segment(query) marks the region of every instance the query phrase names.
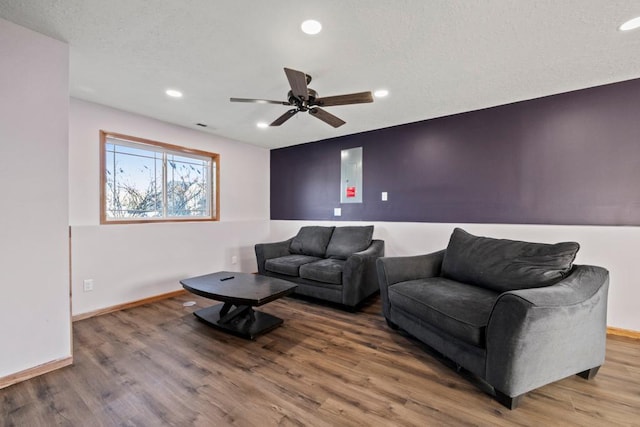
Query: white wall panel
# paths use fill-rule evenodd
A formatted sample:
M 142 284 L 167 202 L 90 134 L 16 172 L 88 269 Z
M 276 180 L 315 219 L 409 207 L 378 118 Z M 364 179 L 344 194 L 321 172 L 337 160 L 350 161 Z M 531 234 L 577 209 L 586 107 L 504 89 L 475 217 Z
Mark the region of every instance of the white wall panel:
M 268 237 L 269 221 L 269 151 L 265 149 L 99 105 L 71 98 L 69 187 L 70 191 L 70 221 L 72 228 L 72 267 L 73 315 L 81 314 L 181 289 L 179 279 L 225 269 L 246 272 L 257 271 L 252 245 Z M 220 154 L 220 222 L 209 222 L 99 225 L 99 129 L 217 153 Z M 94 279 L 94 291 L 83 292 L 84 279 Z M 232 256 L 238 256 L 238 264 L 231 264 Z
M 67 163 L 68 159 L 68 45 L 0 19 L 0 307 L 0 378 L 41 365 L 71 356 L 71 333 L 69 299 L 68 197 Z

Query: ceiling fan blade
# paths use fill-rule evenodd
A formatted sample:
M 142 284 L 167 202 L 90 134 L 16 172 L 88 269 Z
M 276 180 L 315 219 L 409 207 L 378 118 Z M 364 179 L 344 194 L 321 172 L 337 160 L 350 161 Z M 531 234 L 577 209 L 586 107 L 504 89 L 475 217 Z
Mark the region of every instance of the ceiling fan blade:
M 330 113 L 322 109 L 318 108 L 309 109 L 309 113 L 313 116 L 319 119 L 336 128 L 341 126 L 345 124 L 346 122 Z
M 295 115 L 298 111 L 297 109 L 290 109 L 271 123 L 269 126 L 279 126 L 288 120 Z
M 272 100 L 258 99 L 236 98 L 231 97 L 233 98 L 230 98 L 230 102 L 236 102 L 253 103 L 266 104 L 289 105 L 293 105 L 288 102 L 284 101 L 278 101 Z
M 299 99 L 308 100 L 307 75 L 303 72 L 291 69 L 285 67 L 284 70 L 285 72 L 294 96 L 298 97 Z
M 325 97 L 316 99 L 314 104 L 321 106 L 332 106 L 354 104 L 364 103 L 368 103 L 373 102 L 373 98 L 372 94 L 369 90 L 368 92 L 364 92 L 348 94 Z

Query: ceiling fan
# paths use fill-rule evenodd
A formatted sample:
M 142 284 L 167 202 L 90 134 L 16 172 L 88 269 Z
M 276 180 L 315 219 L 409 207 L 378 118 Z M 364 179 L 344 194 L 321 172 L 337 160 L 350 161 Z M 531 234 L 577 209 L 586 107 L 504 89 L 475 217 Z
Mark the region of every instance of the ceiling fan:
M 288 101 L 279 101 L 260 99 L 234 98 L 230 98 L 231 102 L 263 103 L 264 104 L 275 104 L 296 107 L 289 110 L 272 122 L 269 126 L 279 126 L 299 112 L 306 112 L 319 119 L 336 128 L 346 123 L 341 119 L 319 107 L 323 107 L 373 102 L 371 91 L 325 97 L 323 98 L 319 97 L 316 91 L 307 86 L 312 81 L 312 77 L 300 71 L 284 68 L 285 73 L 289 82 L 291 89 L 287 94 Z

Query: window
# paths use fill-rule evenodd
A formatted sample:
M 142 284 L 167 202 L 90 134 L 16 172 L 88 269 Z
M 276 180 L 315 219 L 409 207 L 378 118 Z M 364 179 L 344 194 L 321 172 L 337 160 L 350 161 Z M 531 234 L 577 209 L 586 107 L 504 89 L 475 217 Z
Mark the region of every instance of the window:
M 177 221 L 208 221 L 217 220 L 219 215 L 219 155 L 211 153 L 119 134 L 100 131 L 101 155 L 101 223 L 123 223 Z

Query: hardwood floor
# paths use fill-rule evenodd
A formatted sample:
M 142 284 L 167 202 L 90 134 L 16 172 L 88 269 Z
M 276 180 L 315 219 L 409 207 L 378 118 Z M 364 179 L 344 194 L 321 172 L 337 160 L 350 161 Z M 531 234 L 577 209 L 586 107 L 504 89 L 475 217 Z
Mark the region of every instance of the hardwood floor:
M 197 321 L 191 312 L 212 302 L 190 294 L 74 323 L 74 365 L 0 390 L 0 425 L 5 426 L 148 426 L 171 425 L 221 426 L 230 425 L 255 426 L 328 426 L 523 425 L 640 426 L 640 341 L 610 337 L 607 342 L 607 361 L 592 382 L 573 376 L 527 394 L 516 411 L 509 411 L 483 392 L 469 375 L 461 374 L 418 342 L 389 329 L 380 313 L 379 299 L 359 313 L 349 313 L 288 297 L 259 308 L 286 320 L 283 326 L 251 342 L 219 332 Z M 197 301 L 197 306 L 182 307 L 184 301 Z

